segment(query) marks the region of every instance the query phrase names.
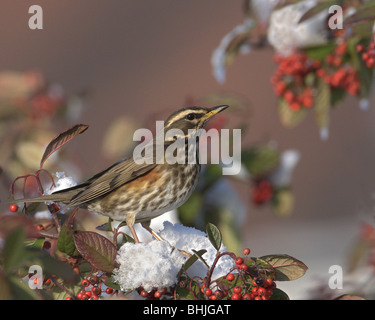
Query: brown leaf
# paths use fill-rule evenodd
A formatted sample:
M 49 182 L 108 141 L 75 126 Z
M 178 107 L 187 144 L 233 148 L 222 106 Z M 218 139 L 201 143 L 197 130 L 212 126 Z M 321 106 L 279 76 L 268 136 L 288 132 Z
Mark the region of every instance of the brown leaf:
M 41 160 L 40 164 L 40 168 L 42 168 L 44 163 L 50 155 L 71 140 L 77 135 L 82 133 L 87 130 L 89 126 L 87 125 L 82 124 L 78 124 L 60 134 L 50 142 L 46 148 Z
M 83 257 L 86 260 L 95 268 L 102 271 L 107 272 L 111 272 L 115 266 L 115 261 L 117 253 L 117 249 L 112 242 L 103 236 L 95 232 L 87 231 L 82 231 L 74 234 L 74 240 L 76 248 Z
M 258 258 L 266 262 L 274 268 L 276 273 L 276 280 L 281 281 L 286 281 L 295 280 L 303 276 L 308 268 L 304 263 L 295 258 L 288 255 L 282 254 L 275 254 L 273 255 L 269 255 Z

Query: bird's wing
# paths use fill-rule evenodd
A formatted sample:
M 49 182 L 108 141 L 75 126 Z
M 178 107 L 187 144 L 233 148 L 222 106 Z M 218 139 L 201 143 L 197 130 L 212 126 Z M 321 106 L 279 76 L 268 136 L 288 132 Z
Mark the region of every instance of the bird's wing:
M 72 198 L 68 206 L 78 206 L 93 200 L 106 194 L 111 191 L 144 174 L 155 168 L 155 164 L 138 164 L 131 158 L 122 161 L 116 164 L 91 178 L 87 182 L 87 187 Z

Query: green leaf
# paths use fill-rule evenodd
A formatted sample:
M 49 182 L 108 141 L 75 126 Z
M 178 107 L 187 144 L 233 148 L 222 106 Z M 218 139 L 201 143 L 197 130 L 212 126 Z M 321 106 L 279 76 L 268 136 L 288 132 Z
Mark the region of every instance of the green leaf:
M 240 227 L 236 220 L 236 215 L 231 211 L 225 208 L 220 208 L 217 212 L 218 219 L 215 223 L 217 224 L 222 236 L 222 241 L 225 245 L 228 251 L 233 252 L 241 252 L 242 245 L 243 245 L 241 236 Z
M 106 238 L 97 233 L 89 231 L 82 231 L 74 234 L 74 241 L 77 249 L 82 256 L 86 260 L 95 268 L 102 271 L 107 272 L 112 272 L 115 266 L 115 261 L 117 253 L 117 250 L 113 243 Z
M 216 226 L 211 223 L 208 223 L 206 227 L 206 232 L 209 239 L 214 248 L 219 251 L 222 243 L 222 237 L 220 231 Z
M 66 225 L 64 224 L 61 229 L 58 239 L 57 243 L 57 247 L 61 252 L 65 253 L 70 256 L 73 256 L 77 255 L 78 251 L 76 249 L 73 236 L 73 230 Z
M 257 146 L 247 150 L 244 150 L 241 155 L 242 163 L 247 169 L 250 173 L 254 177 L 266 175 L 273 171 L 277 167 L 279 163 L 279 153 L 275 148 L 268 145 L 261 146 Z
M 321 61 L 326 58 L 326 56 L 334 52 L 334 51 L 336 47 L 335 43 L 328 43 L 328 44 L 310 47 L 305 48 L 304 51 L 308 56 L 310 58 L 315 60 L 319 60 Z
M 301 123 L 304 118 L 306 117 L 307 111 L 305 108 L 300 109 L 302 110 L 297 111 L 293 111 L 290 107 L 289 103 L 284 99 L 280 98 L 278 102 L 278 111 L 280 120 L 283 126 L 287 128 L 292 128 L 296 126 Z
M 288 255 L 282 254 L 275 254 L 273 255 L 269 255 L 263 256 L 259 258 L 267 263 L 273 267 L 276 273 L 276 280 L 281 281 L 289 281 L 298 279 L 304 275 L 308 268 L 304 263 L 297 259 Z
M 64 262 L 51 257 L 51 256 L 44 254 L 43 255 L 39 257 L 41 266 L 44 274 L 48 277 L 54 275 L 66 281 L 71 282 L 75 282 L 78 280 L 78 276 L 74 273 L 72 267 Z
M 272 296 L 271 294 L 270 300 L 290 300 L 288 295 L 285 292 L 278 288 L 275 288 L 273 291 Z
M 121 290 L 120 285 L 118 283 L 114 282 L 112 278 L 111 277 L 107 279 L 106 279 L 104 283 L 105 283 L 105 285 L 115 290 Z
M 40 298 L 39 297 L 34 290 L 30 289 L 27 284 L 17 277 L 13 276 L 12 276 L 8 278 L 9 284 L 10 289 L 13 301 L 14 300 L 37 300 Z
M 201 251 L 203 250 L 197 251 L 193 249 L 192 250 L 193 252 L 196 257 L 201 261 L 202 261 L 207 268 L 208 269 L 210 269 L 210 267 L 202 256 L 204 254 L 202 253 L 201 255 Z
M 191 255 L 193 256 L 189 257 L 188 260 L 184 263 L 183 267 L 185 270 L 189 270 L 187 269 L 191 267 L 198 259 L 198 257 L 196 256 L 198 255 L 201 256 L 208 251 L 204 249 L 201 250 L 197 251 L 197 254 L 197 255 Z
M 22 228 L 16 228 L 10 232 L 6 237 L 3 249 L 2 254 L 3 265 L 5 270 L 10 270 L 19 267 L 24 262 L 26 257 L 25 254 L 25 248 L 24 244 L 26 236 L 26 231 Z

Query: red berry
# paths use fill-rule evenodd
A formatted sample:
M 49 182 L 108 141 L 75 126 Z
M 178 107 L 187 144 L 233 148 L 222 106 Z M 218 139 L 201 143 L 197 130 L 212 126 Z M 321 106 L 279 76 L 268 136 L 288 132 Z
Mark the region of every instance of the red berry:
M 113 289 L 108 287 L 106 289 L 106 293 L 108 294 L 112 294 L 113 293 Z
M 18 210 L 18 206 L 14 204 L 13 204 L 9 206 L 9 211 L 13 212 L 17 212 Z
M 243 254 L 245 255 L 249 255 L 250 253 L 250 249 L 249 248 L 245 248 L 244 250 L 243 248 Z
M 92 296 L 92 292 L 90 291 L 85 291 L 85 293 L 84 294 L 90 298 Z
M 218 297 L 214 294 L 208 297 L 210 298 L 208 299 L 212 300 L 216 300 L 217 298 Z
M 242 298 L 244 299 L 242 300 L 251 300 L 252 299 L 250 294 L 246 294 L 245 295 L 244 294 Z
M 95 276 L 94 276 L 90 278 L 90 283 L 93 285 L 97 283 L 98 282 L 98 278 Z
M 235 262 L 237 265 L 241 265 L 243 263 L 243 259 L 241 257 L 237 257 L 235 260 Z
M 67 300 L 71 300 L 73 299 L 69 296 L 68 296 L 64 299 Z
M 274 282 L 273 282 L 272 278 L 267 278 L 265 281 L 265 283 L 267 287 L 272 286 Z
M 90 285 L 90 283 L 87 279 L 83 279 L 81 282 L 82 286 L 86 287 Z
M 256 300 L 263 300 L 262 297 L 258 296 L 257 296 L 253 299 Z
M 80 275 L 80 271 L 79 266 L 78 268 L 77 266 L 73 268 L 73 272 L 78 275 L 79 273 Z
M 142 297 L 147 297 L 148 296 L 148 292 L 144 290 L 142 290 L 140 294 Z
M 361 44 L 357 44 L 356 48 L 357 52 L 362 52 L 364 50 L 364 46 Z
M 100 287 L 96 286 L 93 286 L 92 291 L 92 293 L 96 295 L 100 295 L 101 294 L 101 290 Z
M 230 274 L 227 275 L 226 278 L 228 281 L 233 281 L 235 277 L 234 276 L 234 275 L 230 273 Z
M 50 279 L 46 279 L 44 283 L 45 286 L 47 286 L 51 285 L 51 280 Z
M 284 95 L 284 99 L 289 103 L 290 103 L 294 100 L 295 96 L 293 92 L 289 90 L 285 92 Z
M 51 248 L 51 243 L 49 241 L 45 241 L 43 244 L 43 249 L 47 250 Z
M 296 101 L 294 101 L 290 103 L 290 109 L 293 111 L 299 111 L 301 107 L 300 103 Z
M 231 300 L 240 300 L 242 298 L 241 294 L 235 293 L 231 296 Z
M 83 299 L 85 295 L 81 292 L 78 292 L 77 294 L 77 298 L 81 300 Z
M 257 293 L 258 291 L 258 295 L 262 296 L 265 295 L 266 291 L 267 290 L 263 287 L 259 287 Z
M 269 297 L 268 298 L 272 296 L 273 290 L 274 289 L 267 289 L 265 295 L 265 296 Z
M 247 271 L 248 269 L 248 265 L 246 263 L 242 263 L 240 266 L 240 269 L 244 271 Z
M 99 298 L 99 296 L 94 294 L 88 299 L 91 300 L 98 300 Z
M 235 286 L 233 289 L 234 293 L 241 293 L 242 289 L 240 286 Z
M 212 290 L 209 288 L 205 290 L 205 295 L 207 296 L 211 296 L 212 294 Z

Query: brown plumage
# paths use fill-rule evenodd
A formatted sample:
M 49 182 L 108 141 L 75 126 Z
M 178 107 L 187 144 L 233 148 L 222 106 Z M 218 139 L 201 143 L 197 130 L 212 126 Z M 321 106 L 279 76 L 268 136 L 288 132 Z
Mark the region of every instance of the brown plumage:
M 179 129 L 183 134 L 171 140 L 160 141 L 155 137 L 144 149 L 151 148 L 152 152 L 152 158 L 146 157 L 140 154 L 133 154 L 133 156 L 118 162 L 79 185 L 55 192 L 51 194 L 29 199 L 21 199 L 15 201 L 34 202 L 58 202 L 64 204 L 67 208 L 81 207 L 102 215 L 108 216 L 115 220 L 126 221 L 136 241 L 139 241 L 132 225 L 139 222 L 150 231 L 149 224 L 150 220 L 166 212 L 179 207 L 188 199 L 198 183 L 200 171 L 200 163 L 195 163 L 169 164 L 166 158 L 159 159 L 155 151 L 158 147 L 162 147 L 164 151 L 177 139 L 182 139 L 181 149 L 182 147 L 185 161 L 189 152 L 195 152 L 194 157 L 198 158 L 199 151 L 197 143 L 192 150 L 187 150 L 187 143 L 192 134 L 191 130 L 197 130 L 202 129 L 211 117 L 227 108 L 227 106 L 220 106 L 209 109 L 198 107 L 189 107 L 176 111 L 164 123 L 164 134 L 173 129 Z M 137 160 L 142 156 L 146 163 L 141 163 Z

